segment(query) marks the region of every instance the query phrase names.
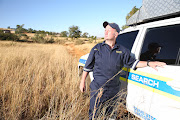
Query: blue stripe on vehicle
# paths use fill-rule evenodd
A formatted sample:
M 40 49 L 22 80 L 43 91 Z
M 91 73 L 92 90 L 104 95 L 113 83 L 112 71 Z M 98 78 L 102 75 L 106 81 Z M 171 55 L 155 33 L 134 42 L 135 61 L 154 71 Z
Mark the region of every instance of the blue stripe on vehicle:
M 129 75 L 128 79 L 130 80 L 141 84 L 155 89 L 168 93 L 175 96 L 180 97 L 180 91 L 175 90 L 173 89 L 168 85 L 167 85 L 165 81 L 163 81 L 156 79 L 152 78 L 137 74 L 133 73 L 130 72 Z
M 80 59 L 79 62 L 83 64 L 87 63 L 86 62 L 86 60 L 82 59 Z

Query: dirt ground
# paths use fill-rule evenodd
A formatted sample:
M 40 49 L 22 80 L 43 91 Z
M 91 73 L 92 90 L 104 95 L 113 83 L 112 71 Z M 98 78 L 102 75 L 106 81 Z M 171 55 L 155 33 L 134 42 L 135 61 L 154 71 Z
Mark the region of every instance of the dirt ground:
M 67 43 L 63 46 L 66 46 L 67 49 L 70 54 L 78 59 L 82 56 L 90 52 L 90 51 L 95 44 L 88 44 L 76 45 L 72 42 L 68 42 L 70 43 Z

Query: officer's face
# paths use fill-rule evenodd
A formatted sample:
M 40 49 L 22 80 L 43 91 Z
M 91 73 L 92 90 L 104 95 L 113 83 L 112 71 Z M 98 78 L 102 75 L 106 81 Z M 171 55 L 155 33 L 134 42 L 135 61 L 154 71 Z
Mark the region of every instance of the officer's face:
M 116 29 L 114 29 L 108 25 L 107 25 L 105 29 L 105 37 L 104 35 L 105 40 L 112 40 L 116 39 L 116 35 L 117 37 L 116 33 Z

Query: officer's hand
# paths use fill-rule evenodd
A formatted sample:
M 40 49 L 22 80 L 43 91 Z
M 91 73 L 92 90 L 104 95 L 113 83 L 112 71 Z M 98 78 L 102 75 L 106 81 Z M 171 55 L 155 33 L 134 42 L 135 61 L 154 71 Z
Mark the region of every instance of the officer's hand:
M 153 68 L 157 71 L 159 70 L 155 67 L 162 67 L 162 68 L 167 64 L 163 62 L 153 61 L 155 62 L 151 61 L 153 62 L 149 62 L 149 66 Z
M 81 79 L 80 88 L 81 92 L 85 92 L 86 86 L 85 87 L 85 82 L 82 80 Z

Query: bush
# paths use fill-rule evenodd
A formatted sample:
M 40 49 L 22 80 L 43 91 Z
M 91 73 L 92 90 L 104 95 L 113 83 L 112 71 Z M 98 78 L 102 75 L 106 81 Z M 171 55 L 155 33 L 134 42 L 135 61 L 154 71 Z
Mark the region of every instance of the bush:
M 76 40 L 75 43 L 75 45 L 80 45 L 85 43 L 84 40 Z
M 64 39 L 56 39 L 56 43 L 61 44 L 63 44 L 67 41 Z
M 20 36 L 28 36 L 26 34 L 22 33 L 20 34 L 18 35 Z
M 93 39 L 91 39 L 90 38 L 89 43 L 92 43 L 93 41 Z
M 40 43 L 44 43 L 45 40 L 44 35 L 40 34 L 42 35 L 38 34 L 35 34 L 35 37 L 32 37 L 33 42 Z
M 25 35 L 27 34 L 22 33 L 20 34 L 19 35 L 20 41 L 24 42 L 28 41 L 29 37 L 30 36 Z
M 48 39 L 45 39 L 45 43 L 54 43 L 54 41 L 55 43 L 54 38 L 51 37 L 50 39 L 46 38 Z
M 35 37 L 32 37 L 32 40 L 37 43 L 54 43 L 55 42 L 53 38 L 52 37 L 50 38 L 45 38 L 45 34 L 36 34 Z
M 0 32 L 0 40 L 7 40 L 18 41 L 19 39 L 20 38 L 16 35 L 11 33 L 6 33 Z

